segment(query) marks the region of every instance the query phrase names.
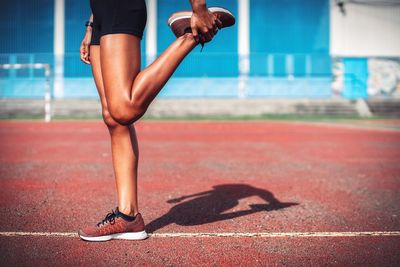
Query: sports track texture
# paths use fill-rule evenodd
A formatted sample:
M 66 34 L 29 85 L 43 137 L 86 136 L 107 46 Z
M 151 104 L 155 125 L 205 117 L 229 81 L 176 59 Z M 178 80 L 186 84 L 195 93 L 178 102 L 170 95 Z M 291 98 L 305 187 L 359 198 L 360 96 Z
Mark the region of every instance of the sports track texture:
M 108 133 L 104 125 L 97 121 L 69 121 L 47 123 L 2 121 L 0 125 L 0 217 L 0 260 L 2 266 L 26 265 L 49 266 L 115 266 L 128 265 L 165 266 L 265 266 L 274 265 L 395 266 L 400 264 L 400 140 L 399 121 L 362 123 L 328 124 L 292 122 L 254 121 L 242 122 L 144 121 L 136 124 L 141 152 L 139 175 L 139 204 L 151 237 L 143 241 L 113 241 L 102 243 L 91 243 L 80 240 L 76 234 L 77 228 L 88 223 L 95 223 L 116 206 L 116 198 Z

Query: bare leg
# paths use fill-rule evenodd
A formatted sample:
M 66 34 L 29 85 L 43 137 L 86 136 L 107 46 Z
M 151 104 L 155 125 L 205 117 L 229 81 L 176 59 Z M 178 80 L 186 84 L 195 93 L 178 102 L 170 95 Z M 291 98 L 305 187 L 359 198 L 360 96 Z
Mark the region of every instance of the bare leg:
M 102 76 L 100 64 L 100 46 L 90 46 L 90 57 L 93 74 L 100 98 L 102 107 L 102 112 L 104 121 L 108 128 L 111 136 L 112 156 L 118 196 L 118 207 L 121 212 L 128 215 L 134 215 L 138 213 L 137 186 L 137 173 L 139 152 L 135 129 L 133 125 L 124 126 L 116 122 L 110 115 L 105 96 Z
M 137 187 L 138 147 L 134 126 L 130 124 L 142 116 L 151 102 L 168 80 L 184 57 L 195 47 L 196 43 L 192 36 L 185 36 L 178 39 L 150 66 L 140 73 L 140 40 L 136 37 L 126 34 L 114 34 L 101 37 L 101 46 L 91 46 L 90 51 L 92 70 L 99 93 L 101 99 L 103 118 L 109 130 L 111 138 L 113 161 L 118 197 L 118 205 L 121 212 L 130 215 L 138 214 Z
M 146 111 L 150 104 L 172 75 L 180 63 L 191 51 L 196 46 L 196 42 L 192 34 L 187 34 L 178 38 L 163 52 L 161 56 L 139 74 L 140 66 L 137 59 L 140 58 L 140 41 L 137 37 L 127 34 L 109 34 L 101 37 L 101 67 L 105 93 L 110 113 L 113 118 L 120 124 L 129 125 L 141 117 Z

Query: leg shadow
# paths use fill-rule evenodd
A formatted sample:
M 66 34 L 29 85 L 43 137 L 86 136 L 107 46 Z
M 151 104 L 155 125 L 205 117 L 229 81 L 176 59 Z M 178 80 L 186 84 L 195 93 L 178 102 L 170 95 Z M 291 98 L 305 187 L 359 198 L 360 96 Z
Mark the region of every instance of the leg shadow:
M 184 226 L 200 225 L 213 222 L 231 219 L 259 212 L 277 210 L 289 207 L 299 203 L 290 203 L 280 202 L 271 192 L 245 184 L 223 184 L 214 186 L 212 190 L 201 192 L 195 194 L 183 196 L 166 201 L 169 203 L 181 203 L 174 206 L 164 215 L 147 224 L 146 231 L 150 233 L 154 232 L 168 225 L 173 223 Z M 238 205 L 240 199 L 246 198 L 252 196 L 259 196 L 267 203 L 263 204 L 253 204 L 249 205 L 249 209 L 235 212 L 225 213 L 224 212 L 233 208 Z

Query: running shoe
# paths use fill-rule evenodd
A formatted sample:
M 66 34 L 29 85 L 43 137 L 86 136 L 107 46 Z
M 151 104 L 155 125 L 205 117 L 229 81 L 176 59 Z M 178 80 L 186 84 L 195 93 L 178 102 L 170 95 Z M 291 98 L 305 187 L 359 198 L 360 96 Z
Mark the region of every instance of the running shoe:
M 81 239 L 88 241 L 107 241 L 113 239 L 136 240 L 141 240 L 147 238 L 147 234 L 145 230 L 145 225 L 142 217 L 139 212 L 134 218 L 121 213 L 117 207 L 115 211 L 113 209 L 112 212 L 107 214 L 105 218 L 94 226 L 90 226 L 80 229 L 78 233 Z
M 190 24 L 192 15 L 192 11 L 183 11 L 172 14 L 168 20 L 168 24 L 177 38 L 187 33 L 192 33 Z M 222 24 L 222 28 L 233 26 L 235 23 L 235 18 L 231 12 L 224 8 L 220 7 L 211 7 L 207 9 L 212 13 L 215 14 Z

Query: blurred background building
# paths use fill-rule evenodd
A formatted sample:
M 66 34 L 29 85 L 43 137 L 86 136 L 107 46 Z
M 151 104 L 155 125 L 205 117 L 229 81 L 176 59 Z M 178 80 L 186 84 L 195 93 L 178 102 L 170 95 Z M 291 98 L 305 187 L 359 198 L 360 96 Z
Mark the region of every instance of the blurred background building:
M 198 48 L 188 56 L 160 94 L 160 98 L 253 98 L 362 99 L 374 97 L 396 98 L 400 93 L 400 0 L 253 0 L 207 0 L 208 6 L 225 6 L 237 16 L 237 23 L 234 27 L 220 31 L 213 42 L 206 45 L 202 54 Z M 91 75 L 90 67 L 80 62 L 79 47 L 85 32 L 84 25 L 91 13 L 88 0 L 16 0 L 0 2 L 0 64 L 33 63 L 50 63 L 52 74 L 52 96 L 56 99 L 79 98 L 97 98 L 97 93 Z M 175 38 L 165 21 L 173 12 L 190 9 L 189 0 L 147 0 L 148 16 L 147 28 L 142 43 L 142 66 L 144 67 L 153 61 Z M 0 70 L 0 94 L 2 98 L 43 97 L 43 70 L 26 69 Z

